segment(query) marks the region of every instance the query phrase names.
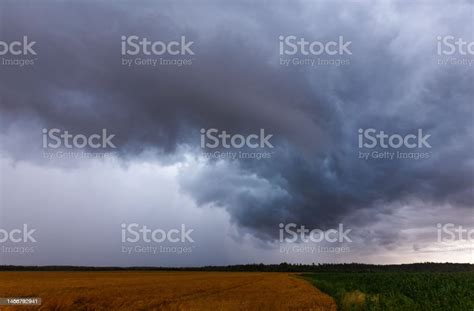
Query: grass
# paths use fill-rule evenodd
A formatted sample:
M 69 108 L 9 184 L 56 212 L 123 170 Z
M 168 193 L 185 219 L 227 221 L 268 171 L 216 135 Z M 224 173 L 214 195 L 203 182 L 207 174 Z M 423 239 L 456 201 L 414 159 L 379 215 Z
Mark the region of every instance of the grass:
M 354 273 L 323 273 L 305 274 L 304 277 L 322 291 L 334 297 L 338 305 L 339 310 L 345 311 L 374 310 L 441 311 L 474 311 L 474 272 L 466 272 L 441 273 L 433 272 L 392 272 L 362 273 L 356 272 Z

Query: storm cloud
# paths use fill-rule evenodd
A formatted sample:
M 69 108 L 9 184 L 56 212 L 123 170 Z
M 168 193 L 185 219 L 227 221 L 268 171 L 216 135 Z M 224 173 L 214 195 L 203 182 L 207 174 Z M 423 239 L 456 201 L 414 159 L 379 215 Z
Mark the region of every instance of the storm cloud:
M 26 35 L 36 42 L 37 54 L 34 66 L 20 68 L 3 66 L 0 72 L 1 145 L 3 154 L 15 160 L 51 166 L 41 155 L 42 128 L 57 128 L 88 135 L 105 128 L 115 135 L 116 152 L 125 165 L 145 156 L 165 165 L 173 165 L 190 156 L 192 165 L 179 166 L 176 175 L 182 194 L 190 197 L 198 206 L 224 209 L 242 234 L 249 233 L 263 243 L 270 243 L 278 238 L 278 223 L 291 223 L 325 229 L 345 223 L 354 228 L 374 227 L 387 217 L 403 217 L 398 210 L 403 206 L 420 206 L 409 226 L 425 225 L 419 216 L 432 208 L 445 216 L 460 214 L 469 215 L 474 203 L 473 120 L 473 65 L 440 65 L 441 56 L 437 52 L 437 37 L 451 35 L 469 42 L 474 40 L 472 24 L 473 3 L 469 1 L 402 2 L 242 1 L 226 4 L 215 1 L 194 2 L 144 1 L 139 4 L 106 1 L 82 2 L 57 1 L 41 2 L 2 2 L 0 6 L 0 34 L 2 40 L 16 40 Z M 182 35 L 192 42 L 191 66 L 123 66 L 121 51 L 121 37 L 132 35 L 158 40 L 178 40 Z M 272 156 L 268 159 L 209 160 L 202 157 L 203 152 L 214 151 L 201 148 L 200 129 L 214 128 L 234 134 L 249 135 L 264 130 L 272 135 Z M 361 149 L 358 144 L 359 130 L 368 128 L 404 136 L 421 130 L 429 136 L 429 157 L 425 159 L 360 159 Z M 280 64 L 279 37 L 292 35 L 310 40 L 335 41 L 341 36 L 350 43 L 351 55 L 344 55 L 348 65 L 286 66 Z M 365 243 L 391 247 L 402 238 L 399 228 L 381 227 L 372 232 L 360 231 L 359 236 Z M 457 56 L 472 59 L 473 55 Z M 402 152 L 414 151 L 401 147 Z

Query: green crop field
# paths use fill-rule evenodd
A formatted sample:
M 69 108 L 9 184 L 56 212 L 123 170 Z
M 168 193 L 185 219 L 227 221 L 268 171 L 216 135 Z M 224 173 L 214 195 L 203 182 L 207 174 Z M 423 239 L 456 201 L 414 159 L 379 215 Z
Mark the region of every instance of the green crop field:
M 347 273 L 316 273 L 302 275 L 321 290 L 335 298 L 340 311 L 353 310 L 372 310 L 447 311 L 474 311 L 474 272 L 454 272 L 450 273 L 428 272 L 387 272 L 365 273 L 361 272 Z

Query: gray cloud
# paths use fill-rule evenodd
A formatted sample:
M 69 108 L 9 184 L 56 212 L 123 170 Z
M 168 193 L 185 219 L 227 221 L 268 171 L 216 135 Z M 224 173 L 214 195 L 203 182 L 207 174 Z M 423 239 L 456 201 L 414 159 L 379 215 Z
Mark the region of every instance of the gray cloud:
M 209 162 L 203 166 L 183 168 L 179 177 L 182 189 L 201 205 L 222 207 L 229 213 L 233 222 L 262 240 L 275 239 L 279 222 L 293 222 L 312 227 L 328 227 L 343 221 L 351 221 L 353 226 L 362 226 L 376 221 L 373 217 L 355 218 L 349 216 L 369 208 L 373 215 L 395 212 L 388 207 L 421 200 L 428 206 L 451 205 L 455 214 L 456 209 L 473 208 L 472 120 L 473 80 L 472 66 L 438 66 L 436 51 L 436 36 L 452 34 L 470 41 L 474 39 L 470 21 L 473 8 L 471 2 L 406 4 L 389 2 L 383 3 L 263 2 L 259 4 L 243 2 L 226 6 L 212 1 L 199 6 L 181 6 L 172 2 L 146 2 L 140 7 L 102 1 L 81 3 L 55 2 L 32 4 L 2 3 L 0 36 L 9 39 L 26 34 L 37 42 L 38 64 L 31 68 L 2 68 L 0 76 L 2 142 L 15 159 L 40 162 L 39 154 L 26 151 L 41 147 L 41 128 L 64 128 L 76 133 L 91 134 L 104 127 L 116 134 L 118 151 L 123 158 L 133 159 L 145 150 L 156 150 L 158 160 L 178 161 L 182 145 L 199 155 L 199 129 L 213 127 L 241 134 L 257 132 L 261 127 L 274 134 L 275 155 L 270 160 L 243 160 L 229 163 Z M 191 67 L 129 68 L 121 66 L 120 36 L 134 34 L 162 40 L 175 39 L 184 35 L 195 42 L 195 61 Z M 278 63 L 278 35 L 292 34 L 310 39 L 332 40 L 342 35 L 353 43 L 350 65 L 338 67 L 281 67 Z M 365 161 L 358 159 L 357 134 L 358 128 L 375 128 L 390 133 L 408 134 L 421 128 L 431 135 L 432 158 L 423 160 L 379 160 Z M 390 246 L 397 237 L 394 231 L 380 231 L 373 242 Z M 30 141 L 38 146 L 16 145 L 17 141 Z

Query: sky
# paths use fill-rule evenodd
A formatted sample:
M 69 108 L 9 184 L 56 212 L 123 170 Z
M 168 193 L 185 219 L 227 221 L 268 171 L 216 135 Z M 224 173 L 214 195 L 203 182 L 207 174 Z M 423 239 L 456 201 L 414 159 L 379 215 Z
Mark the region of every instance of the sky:
M 474 263 L 474 160 L 473 155 L 474 7 L 473 1 L 200 1 L 19 1 L 0 3 L 0 264 L 31 265 L 141 266 L 195 266 L 252 263 L 325 263 L 358 262 L 384 264 L 433 261 Z

